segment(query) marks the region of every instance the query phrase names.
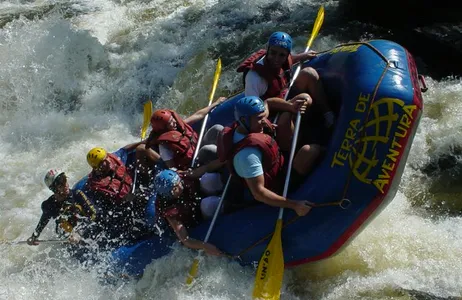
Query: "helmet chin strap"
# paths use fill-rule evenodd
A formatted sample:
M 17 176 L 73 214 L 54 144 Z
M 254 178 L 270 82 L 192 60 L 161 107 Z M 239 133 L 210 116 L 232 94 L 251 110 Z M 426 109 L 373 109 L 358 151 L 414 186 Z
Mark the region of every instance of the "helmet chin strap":
M 249 126 L 248 126 L 244 123 L 246 123 L 245 117 L 241 117 L 239 120 L 239 124 L 248 132 L 246 133 L 250 133 L 250 129 Z M 244 119 L 244 121 L 241 120 Z

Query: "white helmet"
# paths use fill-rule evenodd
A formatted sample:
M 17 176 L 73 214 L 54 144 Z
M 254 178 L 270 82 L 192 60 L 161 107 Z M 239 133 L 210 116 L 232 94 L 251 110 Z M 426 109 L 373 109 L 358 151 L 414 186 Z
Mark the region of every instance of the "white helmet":
M 48 171 L 44 179 L 44 181 L 46 185 L 49 189 L 52 189 L 53 184 L 56 179 L 56 178 L 60 175 L 64 173 L 56 169 L 52 169 Z

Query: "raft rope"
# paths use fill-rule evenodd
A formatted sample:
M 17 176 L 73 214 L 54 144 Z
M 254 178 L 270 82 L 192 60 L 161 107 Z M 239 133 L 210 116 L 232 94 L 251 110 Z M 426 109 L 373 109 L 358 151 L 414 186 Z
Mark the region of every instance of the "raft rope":
M 376 85 L 372 94 L 372 99 L 369 105 L 367 113 L 365 120 L 364 125 L 368 123 L 370 115 L 372 105 L 375 101 L 378 90 L 391 64 L 391 62 L 376 48 L 367 42 L 355 42 L 351 43 L 341 44 L 331 49 L 317 53 L 325 53 L 331 51 L 336 48 L 347 46 L 351 46 L 360 44 L 368 47 L 376 53 L 381 59 L 385 61 L 386 65 Z M 355 160 L 351 167 L 346 183 L 344 187 L 342 200 L 334 202 L 318 203 L 319 204 L 313 203 L 312 206 L 314 208 L 318 208 L 332 206 L 338 206 L 343 209 L 348 209 L 352 203 L 349 199 L 346 198 L 353 174 L 353 167 L 356 163 L 359 157 L 360 156 L 356 156 Z M 271 238 L 273 234 L 273 231 L 255 242 L 248 247 L 243 250 L 236 255 L 226 255 L 227 257 L 235 259 L 240 259 L 240 256 L 249 251 L 258 245 Z M 282 229 L 292 224 L 298 220 L 301 216 L 296 215 L 283 224 Z M 363 127 L 360 133 L 360 137 L 358 141 L 362 141 L 365 136 L 366 132 L 365 133 L 366 126 Z M 360 143 L 358 143 L 355 146 L 354 153 L 358 153 L 357 151 Z
M 340 201 L 332 202 L 320 203 L 316 204 L 316 203 L 311 204 L 312 208 L 318 208 L 332 206 L 338 206 L 343 209 L 347 209 L 351 205 L 351 201 L 348 199 L 343 199 Z M 270 238 L 273 236 L 273 232 L 271 232 L 260 239 L 256 242 L 251 245 L 240 252 L 235 256 L 226 255 L 231 258 L 236 258 L 240 259 L 240 256 L 249 251 L 261 243 Z M 301 217 L 297 216 L 293 217 L 283 224 L 283 228 L 293 223 L 299 219 Z
M 360 136 L 358 140 L 359 142 L 355 145 L 353 154 L 356 153 L 362 153 L 363 149 L 366 145 L 360 142 L 366 137 L 366 125 L 369 121 L 371 109 L 374 102 L 375 102 L 377 93 L 382 82 L 391 64 L 389 60 L 376 48 L 367 42 L 357 42 L 355 43 L 351 43 L 342 45 L 335 47 L 354 45 L 361 44 L 366 46 L 372 49 L 379 56 L 385 61 L 386 65 L 376 85 L 372 94 L 372 99 L 370 103 L 368 108 L 367 113 Z M 353 174 L 353 170 L 354 170 L 353 166 L 355 166 L 359 158 L 359 155 L 356 155 L 356 158 L 351 166 L 347 181 L 344 187 L 343 196 L 341 197 L 345 198 L 348 192 Z M 360 145 L 362 145 L 361 152 L 357 152 Z

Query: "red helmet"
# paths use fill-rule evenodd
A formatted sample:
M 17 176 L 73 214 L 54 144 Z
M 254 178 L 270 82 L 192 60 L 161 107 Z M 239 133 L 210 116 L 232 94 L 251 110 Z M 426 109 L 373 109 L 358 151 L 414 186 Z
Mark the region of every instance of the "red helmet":
M 150 122 L 152 126 L 152 130 L 156 132 L 160 132 L 165 131 L 172 115 L 170 111 L 166 110 L 157 110 L 152 114 Z

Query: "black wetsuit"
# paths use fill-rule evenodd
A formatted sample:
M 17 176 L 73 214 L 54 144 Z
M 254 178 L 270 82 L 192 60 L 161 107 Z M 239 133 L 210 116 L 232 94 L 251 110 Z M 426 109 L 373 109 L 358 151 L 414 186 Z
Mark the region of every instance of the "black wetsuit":
M 51 219 L 57 219 L 63 213 L 65 208 L 71 205 L 77 204 L 81 206 L 84 214 L 94 221 L 97 217 L 98 212 L 93 205 L 82 191 L 78 190 L 72 190 L 68 196 L 65 200 L 61 201 L 57 201 L 56 197 L 57 196 L 53 195 L 43 202 L 41 206 L 42 210 L 42 215 L 34 232 L 34 236 L 38 238 L 43 230 Z

